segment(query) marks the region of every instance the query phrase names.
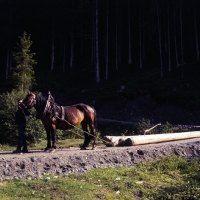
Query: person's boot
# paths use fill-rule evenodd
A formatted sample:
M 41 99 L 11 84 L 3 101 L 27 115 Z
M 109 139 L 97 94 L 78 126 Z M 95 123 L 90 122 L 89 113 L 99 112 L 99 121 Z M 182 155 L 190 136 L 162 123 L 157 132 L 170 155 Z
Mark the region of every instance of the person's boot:
M 28 149 L 26 148 L 24 149 L 22 149 L 22 153 L 28 153 Z
M 22 151 L 22 153 L 28 153 L 28 150 L 26 142 L 23 144 Z
M 11 153 L 21 153 L 21 149 L 18 149 L 18 148 Z

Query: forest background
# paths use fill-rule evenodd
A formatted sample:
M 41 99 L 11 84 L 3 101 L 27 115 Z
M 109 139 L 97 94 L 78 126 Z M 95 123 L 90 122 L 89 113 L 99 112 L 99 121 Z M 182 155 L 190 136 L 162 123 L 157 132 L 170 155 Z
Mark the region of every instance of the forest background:
M 83 102 L 94 105 L 97 109 L 108 101 L 112 106 L 119 98 L 125 105 L 129 99 L 133 100 L 139 97 L 150 97 L 164 106 L 170 105 L 181 106 L 189 110 L 198 111 L 200 103 L 199 98 L 200 94 L 199 89 L 200 85 L 199 72 L 199 36 L 200 30 L 199 26 L 200 18 L 198 14 L 200 7 L 200 2 L 196 0 L 189 1 L 185 0 L 87 0 L 59 0 L 55 1 L 37 0 L 0 0 L 0 22 L 1 26 L 0 33 L 0 93 L 12 90 L 13 86 L 10 77 L 15 66 L 12 53 L 16 51 L 16 43 L 24 31 L 31 35 L 32 45 L 30 51 L 34 53 L 37 64 L 34 68 L 36 80 L 32 85 L 31 90 L 46 93 L 50 90 L 57 102 L 61 104 Z M 124 108 L 124 114 L 118 112 L 120 108 L 119 104 L 114 108 L 108 107 L 103 111 L 107 113 L 107 117 L 112 117 L 114 112 L 122 117 L 131 113 Z M 152 99 L 139 102 L 151 106 Z M 112 114 L 108 114 L 110 109 L 114 109 Z M 196 123 L 196 122 L 187 120 L 187 123 Z M 135 114 L 131 114 L 133 119 Z

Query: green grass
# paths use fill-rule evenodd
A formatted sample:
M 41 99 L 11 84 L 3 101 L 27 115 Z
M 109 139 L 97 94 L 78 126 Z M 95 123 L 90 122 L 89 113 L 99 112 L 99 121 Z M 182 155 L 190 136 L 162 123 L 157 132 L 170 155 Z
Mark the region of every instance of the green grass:
M 87 200 L 104 199 L 111 200 L 115 199 L 124 200 L 141 199 L 145 200 L 164 199 L 200 199 L 200 160 L 191 160 L 189 161 L 173 155 L 171 156 L 162 158 L 155 162 L 147 162 L 139 164 L 136 166 L 99 169 L 94 169 L 83 175 L 55 176 L 47 176 L 51 178 L 47 180 L 46 176 L 40 179 L 30 180 L 11 180 L 4 182 L 0 182 L 0 200 L 15 199 L 55 199 Z
M 72 138 L 70 139 L 61 139 L 57 141 L 57 148 L 64 148 L 75 147 L 79 147 L 79 144 L 82 144 L 84 140 L 83 138 L 80 139 L 76 138 Z M 37 143 L 32 143 L 28 144 L 28 149 L 31 150 L 44 150 L 44 148 L 45 148 L 47 144 L 47 140 L 42 140 Z M 16 149 L 16 146 L 6 145 L 0 144 L 0 151 L 12 151 Z M 97 141 L 98 145 L 99 146 L 103 145 L 103 142 L 98 139 Z M 91 142 L 90 146 L 92 144 Z
M 72 147 L 76 147 L 77 145 L 77 148 L 79 144 L 83 142 L 83 140 L 81 139 L 77 139 L 73 138 L 75 139 L 71 139 L 59 140 L 57 142 L 57 147 L 64 148 Z M 40 150 L 38 149 L 42 150 L 46 147 L 47 143 L 47 142 L 48 141 L 44 140 L 39 141 L 41 142 L 28 144 L 28 149 L 31 150 Z M 4 145 L 0 145 L 0 151 L 12 151 L 17 148 L 15 147 L 17 146 Z

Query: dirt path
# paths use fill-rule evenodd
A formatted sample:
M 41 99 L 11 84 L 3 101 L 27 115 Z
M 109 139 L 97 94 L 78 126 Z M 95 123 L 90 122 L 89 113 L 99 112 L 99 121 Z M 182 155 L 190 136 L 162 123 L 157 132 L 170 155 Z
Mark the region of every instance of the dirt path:
M 189 159 L 198 157 L 200 159 L 200 138 L 194 138 L 196 139 L 191 139 L 162 143 L 155 144 L 141 145 L 129 147 L 99 147 L 95 150 L 86 150 L 82 151 L 77 148 L 59 149 L 52 153 L 46 153 L 42 151 L 30 151 L 30 153 L 24 154 L 13 154 L 10 152 L 0 152 L 0 180 L 3 180 L 25 178 L 31 179 L 35 178 L 39 178 L 44 175 L 50 174 L 57 175 L 67 175 L 73 173 L 84 173 L 93 168 L 100 168 L 120 166 L 130 166 L 135 164 L 141 162 L 151 159 L 156 159 L 162 156 L 173 154 L 183 156 Z

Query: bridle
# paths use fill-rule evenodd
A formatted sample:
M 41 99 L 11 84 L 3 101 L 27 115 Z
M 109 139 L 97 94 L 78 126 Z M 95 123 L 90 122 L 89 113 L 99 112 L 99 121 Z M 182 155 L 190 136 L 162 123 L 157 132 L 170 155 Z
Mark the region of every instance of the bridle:
M 32 98 L 30 103 L 32 107 L 33 106 L 36 104 L 36 96 L 37 95 L 33 94 L 33 98 Z
M 26 100 L 26 103 L 24 105 L 24 101 L 22 103 L 26 109 L 27 107 L 27 105 L 31 107 L 33 107 L 36 103 L 36 95 L 33 93 L 31 93 L 31 95 L 32 97 L 27 100 L 25 99 L 27 99 L 27 96 L 24 100 Z
M 36 97 L 37 96 L 33 93 L 29 93 L 26 98 L 25 98 L 23 102 L 24 102 L 23 104 L 25 108 L 30 107 L 32 107 L 36 105 L 36 100 L 37 102 Z M 47 112 L 50 112 L 48 113 L 52 112 L 53 105 L 51 104 L 50 100 L 50 96 L 49 96 L 46 102 L 46 104 L 42 113 L 42 114 L 39 119 L 41 119 L 41 120 L 45 117 Z

